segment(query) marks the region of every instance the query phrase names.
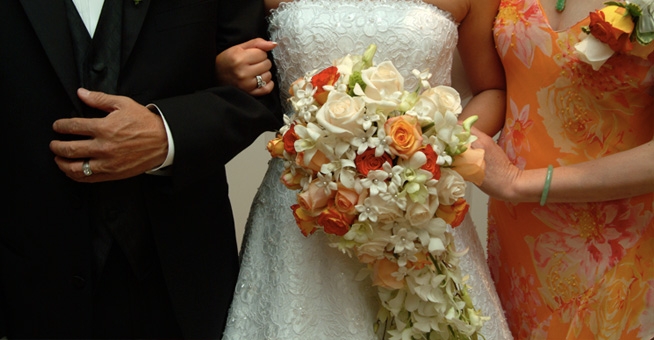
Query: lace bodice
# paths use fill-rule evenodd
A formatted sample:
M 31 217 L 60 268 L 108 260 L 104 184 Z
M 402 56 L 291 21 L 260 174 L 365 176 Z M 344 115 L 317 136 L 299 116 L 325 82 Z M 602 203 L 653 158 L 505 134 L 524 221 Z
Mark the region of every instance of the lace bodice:
M 429 69 L 432 74 L 430 82 L 434 85 L 450 85 L 453 54 L 456 47 L 458 37 L 457 26 L 450 13 L 420 1 L 406 0 L 338 0 L 301 0 L 282 4 L 270 17 L 270 29 L 271 39 L 280 45 L 272 51 L 279 72 L 279 82 L 283 103 L 288 97 L 288 90 L 292 82 L 312 70 L 329 66 L 333 60 L 349 54 L 361 54 L 372 42 L 378 46 L 374 61 L 378 63 L 390 59 L 405 78 L 405 84 L 409 90 L 417 85 L 417 80 L 410 75 L 413 68 L 422 71 Z

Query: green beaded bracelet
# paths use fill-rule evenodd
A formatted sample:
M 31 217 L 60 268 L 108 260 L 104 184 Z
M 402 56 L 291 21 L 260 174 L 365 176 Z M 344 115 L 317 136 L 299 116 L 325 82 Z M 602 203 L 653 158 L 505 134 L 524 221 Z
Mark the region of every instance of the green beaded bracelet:
M 550 187 L 553 171 L 553 167 L 552 165 L 548 165 L 547 172 L 545 180 L 545 182 L 540 201 L 540 206 L 544 206 L 546 202 L 548 195 Z

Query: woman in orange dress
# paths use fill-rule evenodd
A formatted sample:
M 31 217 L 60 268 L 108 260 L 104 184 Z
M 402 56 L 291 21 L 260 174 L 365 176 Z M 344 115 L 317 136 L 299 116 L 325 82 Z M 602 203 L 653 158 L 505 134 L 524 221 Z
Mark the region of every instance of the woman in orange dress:
M 486 150 L 486 179 L 480 188 L 491 196 L 489 207 L 489 265 L 512 332 L 516 339 L 649 339 L 654 337 L 654 119 L 652 44 L 643 47 L 637 42 L 622 38 L 616 52 L 601 65 L 594 68 L 576 52 L 577 43 L 589 37 L 581 28 L 590 26 L 589 12 L 600 18 L 600 27 L 612 28 L 601 22 L 622 18 L 624 11 L 615 8 L 621 15 L 594 12 L 607 6 L 598 0 L 568 1 L 567 8 L 557 12 L 555 0 L 502 0 L 494 27 L 496 46 L 505 69 L 507 85 L 507 108 L 498 144 L 482 133 L 474 146 Z M 493 117 L 482 117 L 476 126 L 492 136 Z M 601 39 L 620 37 L 611 30 Z M 651 5 L 652 0 L 641 0 L 642 5 Z M 592 46 L 587 49 L 593 53 L 600 50 Z M 631 42 L 633 50 L 624 45 Z

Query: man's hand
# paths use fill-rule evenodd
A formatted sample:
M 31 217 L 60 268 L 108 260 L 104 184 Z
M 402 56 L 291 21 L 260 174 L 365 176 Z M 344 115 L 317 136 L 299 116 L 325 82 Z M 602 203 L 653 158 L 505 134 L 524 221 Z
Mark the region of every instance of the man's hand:
M 270 70 L 272 66 L 272 62 L 268 58 L 267 52 L 276 47 L 276 43 L 259 38 L 257 38 L 229 48 L 216 56 L 216 75 L 219 83 L 223 85 L 232 85 L 254 96 L 259 96 L 267 94 L 273 90 L 274 84 Z M 267 84 L 262 87 L 258 87 L 257 75 Z
M 88 136 L 88 139 L 69 141 L 52 140 L 50 148 L 56 156 L 55 161 L 60 169 L 69 177 L 78 182 L 97 182 L 124 179 L 141 174 L 162 164 L 166 157 L 168 149 L 167 137 L 162 117 L 127 97 L 110 95 L 100 92 L 93 92 L 80 88 L 77 93 L 80 99 L 89 106 L 109 113 L 105 118 L 76 118 L 60 119 L 54 122 L 53 130 L 61 134 Z M 81 167 L 85 160 L 89 160 L 90 170 L 94 173 L 89 176 L 85 175 Z

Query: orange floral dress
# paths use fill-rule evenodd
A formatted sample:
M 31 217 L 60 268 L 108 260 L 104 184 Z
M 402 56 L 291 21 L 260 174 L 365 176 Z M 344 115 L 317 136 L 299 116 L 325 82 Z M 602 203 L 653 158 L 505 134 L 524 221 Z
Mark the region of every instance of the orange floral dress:
M 517 339 L 651 339 L 654 335 L 654 193 L 632 198 L 596 203 L 540 205 L 536 203 L 513 204 L 491 199 L 489 205 L 489 265 L 512 332 Z M 559 167 L 599 158 L 638 146 L 652 139 L 654 132 L 654 101 L 651 94 L 654 70 L 650 61 L 629 55 L 614 55 L 596 72 L 573 53 L 574 45 L 586 36 L 580 29 L 589 23 L 587 18 L 566 31 L 553 31 L 538 0 L 502 0 L 494 28 L 496 44 L 506 72 L 508 88 L 506 121 L 499 142 L 514 164 L 523 169 L 544 168 L 550 164 Z M 614 176 L 629 176 L 617 172 Z

